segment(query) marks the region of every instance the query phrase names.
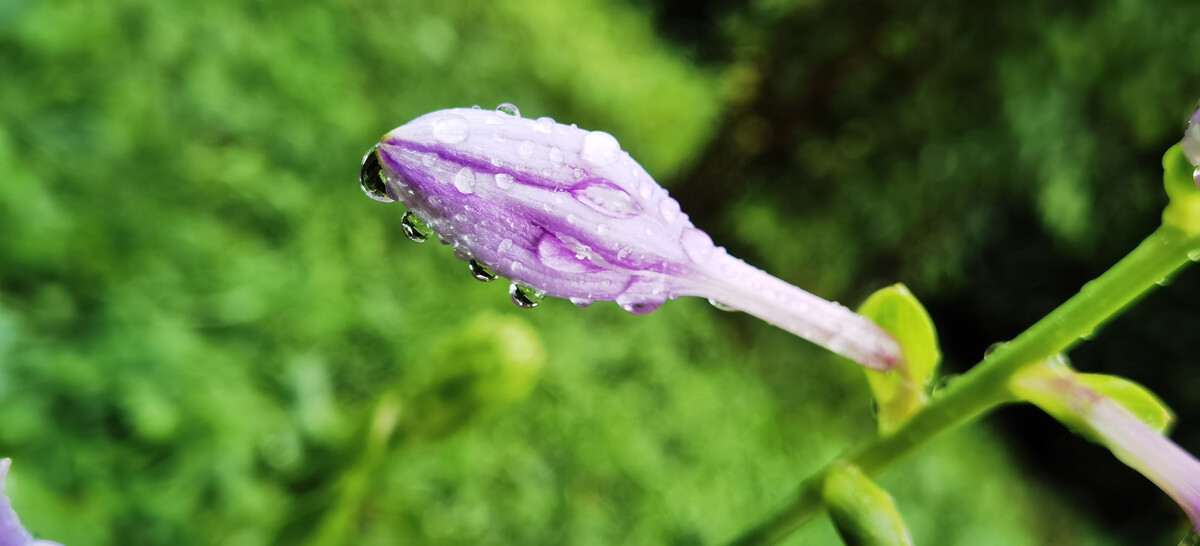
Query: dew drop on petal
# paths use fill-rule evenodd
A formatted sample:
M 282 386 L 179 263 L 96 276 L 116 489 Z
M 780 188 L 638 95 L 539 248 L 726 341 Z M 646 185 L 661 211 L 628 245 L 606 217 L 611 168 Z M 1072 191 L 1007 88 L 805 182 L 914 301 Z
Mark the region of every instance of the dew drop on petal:
M 521 143 L 518 148 L 518 152 L 519 156 L 526 159 L 530 158 L 533 154 L 535 150 L 536 145 L 531 141 L 526 140 Z
M 551 133 L 556 121 L 549 117 L 540 117 L 535 121 L 534 128 L 536 131 L 547 134 Z
M 600 178 L 594 178 L 583 182 L 571 190 L 572 196 L 578 201 L 597 211 L 616 218 L 629 218 L 639 215 L 642 210 L 640 204 L 624 190 L 610 181 Z
M 611 135 L 602 131 L 592 131 L 587 134 L 584 139 L 580 156 L 583 160 L 598 166 L 603 166 L 612 163 L 619 155 L 621 150 L 618 141 Z
M 528 286 L 516 283 L 511 283 L 509 291 L 510 298 L 515 305 L 522 308 L 533 308 L 539 305 L 544 298 L 544 292 Z
M 416 242 L 424 242 L 428 237 L 432 231 L 424 221 L 410 211 L 406 211 L 401 220 L 401 225 L 404 235 L 410 240 Z
M 676 200 L 672 198 L 667 198 L 660 201 L 659 207 L 659 211 L 664 221 L 671 223 L 678 219 L 681 213 L 681 209 L 680 206 Z
M 513 240 L 505 238 L 501 242 L 497 248 L 498 252 L 502 253 L 506 251 L 513 246 Z
M 475 178 L 475 173 L 468 167 L 464 167 L 455 174 L 453 181 L 454 186 L 463 194 L 470 194 L 474 192 Z
M 510 174 L 504 173 L 499 173 L 495 175 L 495 181 L 496 185 L 499 189 L 506 190 L 512 188 L 514 184 L 514 178 Z
M 573 298 L 568 298 L 571 303 L 579 307 L 586 307 L 592 304 L 593 300 L 585 298 L 581 298 L 571 297 Z
M 498 114 L 504 115 L 512 117 L 520 117 L 520 113 L 518 108 L 511 103 L 501 103 L 496 109 Z
M 487 266 L 473 259 L 468 262 L 469 270 L 474 278 L 482 282 L 489 282 L 497 278 L 497 275 L 489 268 Z
M 549 156 L 552 162 L 558 164 L 563 163 L 564 159 L 564 155 L 561 149 L 556 146 L 552 146 L 549 152 Z
M 466 140 L 469 136 L 469 129 L 468 122 L 464 117 L 454 114 L 446 114 L 433 123 L 433 134 L 436 139 L 443 143 L 452 144 L 460 143 Z
M 695 262 L 702 262 L 711 256 L 715 248 L 711 238 L 707 233 L 695 228 L 686 228 L 681 237 L 681 243 L 688 256 Z
M 653 301 L 642 299 L 637 299 L 621 295 L 616 298 L 616 303 L 624 310 L 632 314 L 639 315 L 647 314 L 658 308 L 664 302 L 660 301 Z

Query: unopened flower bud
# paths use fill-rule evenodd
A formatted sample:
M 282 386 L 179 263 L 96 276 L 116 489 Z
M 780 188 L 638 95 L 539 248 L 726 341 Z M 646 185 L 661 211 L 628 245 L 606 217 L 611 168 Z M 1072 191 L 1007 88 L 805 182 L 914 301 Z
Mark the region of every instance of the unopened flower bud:
M 456 256 L 470 262 L 477 279 L 498 275 L 513 280 L 512 297 L 520 305 L 533 306 L 542 293 L 585 305 L 598 300 L 612 300 L 633 314 L 649 313 L 666 300 L 680 296 L 701 296 L 755 315 L 872 368 L 887 369 L 899 358 L 899 347 L 889 335 L 863 317 L 766 274 L 727 254 L 704 232 L 694 227 L 679 206 L 609 134 L 560 124 L 549 118 L 522 119 L 513 107 L 506 106 L 496 110 L 452 109 L 429 113 L 389 132 L 364 160 L 360 179 L 366 194 L 379 201 L 400 201 L 409 208 L 404 221 L 406 233 L 415 240 L 432 234 L 453 247 Z

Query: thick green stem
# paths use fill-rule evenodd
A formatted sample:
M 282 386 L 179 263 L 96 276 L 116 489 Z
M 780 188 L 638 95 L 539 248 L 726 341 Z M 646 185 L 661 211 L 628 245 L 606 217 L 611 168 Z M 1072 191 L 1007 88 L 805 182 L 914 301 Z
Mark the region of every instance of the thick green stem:
M 1189 261 L 1189 252 L 1200 252 L 1200 238 L 1170 226 L 1163 226 L 1104 274 L 1083 287 L 1080 292 L 1010 342 L 1000 346 L 975 367 L 952 382 L 936 396 L 932 402 L 891 434 L 878 437 L 850 453 L 846 459 L 867 474 L 877 474 L 890 464 L 939 433 L 968 422 L 997 406 L 1013 399 L 1008 381 L 1023 365 L 1040 361 L 1069 349 L 1081 339 L 1090 337 L 1099 326 Z M 792 502 L 736 539 L 732 544 L 743 545 L 776 543 L 821 511 L 822 505 L 819 492 L 824 469 L 802 483 Z

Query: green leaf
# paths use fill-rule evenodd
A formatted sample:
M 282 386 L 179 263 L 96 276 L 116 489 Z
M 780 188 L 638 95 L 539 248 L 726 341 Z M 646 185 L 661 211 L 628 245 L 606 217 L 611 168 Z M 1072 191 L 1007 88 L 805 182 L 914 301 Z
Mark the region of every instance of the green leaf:
M 891 496 L 876 484 L 857 467 L 845 462 L 838 462 L 831 466 L 824 479 L 822 490 L 823 501 L 839 534 L 847 545 L 878 546 L 911 545 L 913 540 Z
M 1163 213 L 1163 223 L 1180 229 L 1190 234 L 1196 235 L 1200 234 L 1200 193 L 1193 177 L 1194 168 L 1182 152 L 1181 146 L 1177 144 L 1167 150 L 1162 159 L 1164 171 L 1164 187 L 1170 199 Z
M 868 382 L 877 404 L 880 431 L 885 433 L 895 429 L 923 406 L 927 400 L 924 389 L 927 380 L 932 377 L 940 360 L 935 328 L 926 310 L 903 284 L 896 284 L 875 292 L 860 307 L 858 311 L 888 332 L 897 340 L 903 351 L 904 361 L 892 370 L 885 373 L 866 370 Z
M 1144 423 L 1161 433 L 1167 432 L 1174 420 L 1174 415 L 1171 409 L 1159 398 L 1145 387 L 1130 380 L 1117 376 L 1101 374 L 1078 374 L 1077 379 L 1084 385 L 1112 399 L 1123 406 Z

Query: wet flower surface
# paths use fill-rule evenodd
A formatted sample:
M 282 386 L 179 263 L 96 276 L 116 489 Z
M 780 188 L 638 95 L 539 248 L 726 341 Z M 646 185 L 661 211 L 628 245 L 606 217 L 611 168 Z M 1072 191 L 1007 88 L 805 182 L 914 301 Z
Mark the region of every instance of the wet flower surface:
M 1197 186 L 1200 186 L 1200 104 L 1197 109 L 1192 115 L 1189 121 L 1189 125 L 1181 142 L 1181 147 L 1184 153 L 1192 164 L 1197 167 L 1194 176 Z
M 429 113 L 391 131 L 365 157 L 359 179 L 365 192 L 376 201 L 401 201 L 408 209 L 402 222 L 405 235 L 418 242 L 433 234 L 454 249 L 455 255 L 471 264 L 471 273 L 482 281 L 500 275 L 514 282 L 509 294 L 519 306 L 534 306 L 543 293 L 584 305 L 610 299 L 632 314 L 652 312 L 667 299 L 683 296 L 700 296 L 755 315 L 872 368 L 887 369 L 899 359 L 899 348 L 891 337 L 865 318 L 780 280 L 727 254 L 704 232 L 694 227 L 673 198 L 607 133 L 558 123 L 549 118 L 525 119 L 509 104 L 494 110 L 452 109 Z

